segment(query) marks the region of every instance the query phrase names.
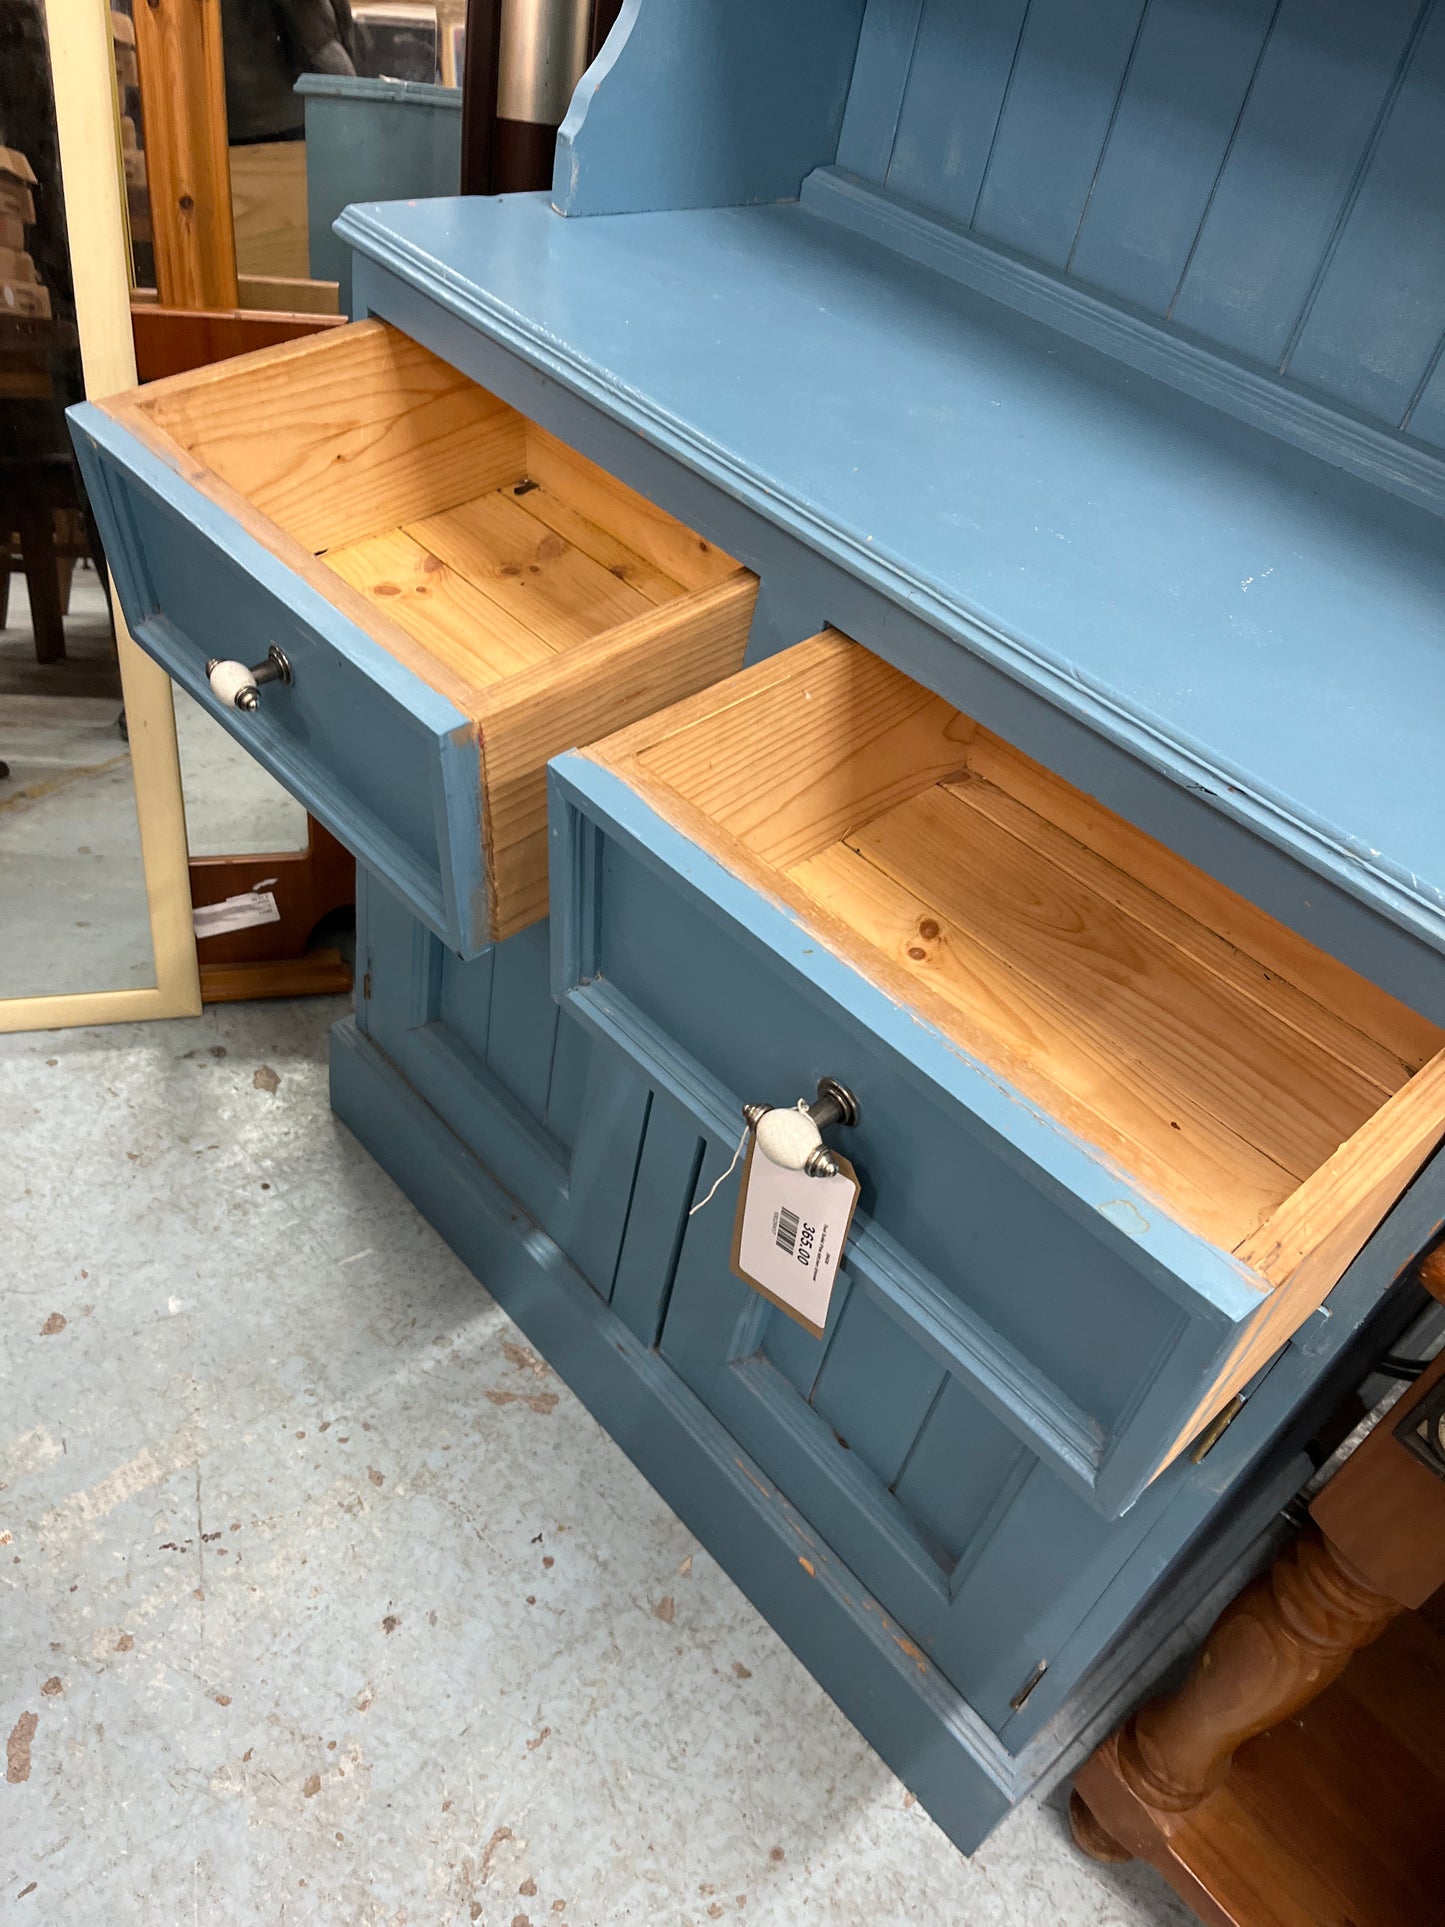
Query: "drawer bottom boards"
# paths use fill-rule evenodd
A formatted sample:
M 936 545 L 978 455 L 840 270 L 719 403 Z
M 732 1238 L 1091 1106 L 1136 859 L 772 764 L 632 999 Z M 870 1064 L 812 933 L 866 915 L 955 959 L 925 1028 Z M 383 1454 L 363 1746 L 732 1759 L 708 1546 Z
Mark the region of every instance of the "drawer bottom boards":
M 1203 1466 L 1174 1466 L 1122 1520 L 1104 1519 L 988 1419 L 958 1384 L 932 1385 L 928 1360 L 902 1356 L 860 1277 L 851 1279 L 817 1358 L 792 1355 L 814 1343 L 745 1292 L 712 1251 L 730 1206 L 687 1222 L 687 1206 L 720 1160 L 719 1132 L 687 1114 L 612 1047 L 549 1015 L 540 943 L 526 936 L 462 965 L 368 879 L 360 933 L 369 985 L 357 1022 L 338 1025 L 332 1043 L 334 1109 L 453 1247 L 959 1847 L 970 1852 L 1011 1807 L 1137 1693 L 1158 1648 L 1273 1517 L 1307 1469 L 1296 1445 L 1308 1418 L 1347 1371 L 1363 1325 L 1404 1315 L 1367 1283 L 1343 1284 L 1323 1341 L 1289 1349 Z M 531 1120 L 554 1144 L 558 1181 L 534 1190 L 516 1160 Z M 1406 1200 L 1379 1236 L 1406 1257 L 1424 1241 L 1425 1196 Z M 526 1028 L 551 1064 L 549 1093 L 502 1059 Z M 617 1203 L 605 1238 L 579 1235 L 576 1204 Z M 1386 1275 L 1392 1252 L 1362 1255 L 1362 1280 Z

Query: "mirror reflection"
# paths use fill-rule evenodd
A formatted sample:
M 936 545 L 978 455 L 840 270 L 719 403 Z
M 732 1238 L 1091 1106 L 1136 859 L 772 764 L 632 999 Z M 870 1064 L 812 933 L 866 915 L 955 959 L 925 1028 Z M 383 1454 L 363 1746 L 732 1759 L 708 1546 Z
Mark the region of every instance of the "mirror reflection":
M 43 11 L 37 0 L 8 0 L 0 10 L 0 766 L 0 999 L 144 987 L 156 982 L 125 715 L 102 557 L 70 447 L 63 410 L 83 392 Z

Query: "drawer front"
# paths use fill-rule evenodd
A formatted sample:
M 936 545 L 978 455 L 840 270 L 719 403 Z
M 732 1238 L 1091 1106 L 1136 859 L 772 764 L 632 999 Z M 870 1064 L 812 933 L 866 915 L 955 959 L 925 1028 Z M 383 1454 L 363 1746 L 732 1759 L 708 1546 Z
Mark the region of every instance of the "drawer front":
M 648 1089 L 638 1072 L 553 1001 L 548 978 L 548 926 L 539 924 L 469 960 L 460 959 L 412 916 L 408 907 L 363 868 L 358 871 L 358 1026 L 382 1049 L 420 1096 L 557 1243 L 603 1298 L 610 1297 L 648 1106 Z
M 837 632 L 823 632 L 553 765 L 555 978 L 560 992 L 692 1103 L 792 1104 L 828 1075 L 854 1090 L 862 1115 L 844 1141 L 863 1182 L 853 1254 L 872 1267 L 896 1320 L 1113 1515 L 1237 1404 L 1332 1291 L 1445 1135 L 1445 1034 L 880 657 Z
M 553 764 L 553 983 L 570 1008 L 624 1047 L 691 1110 L 738 1117 L 743 1101 L 790 1103 L 833 1075 L 857 1094 L 861 1119 L 838 1139 L 857 1166 L 863 1189 L 849 1249 L 894 1323 L 979 1397 L 1002 1425 L 1109 1516 L 1129 1506 L 1149 1483 L 1239 1317 L 1258 1301 L 1220 1265 L 1214 1295 L 1190 1284 L 1185 1234 L 1167 1221 L 1143 1225 L 1048 1118 L 1031 1112 L 821 946 L 784 911 L 725 871 L 596 763 L 570 756 Z M 720 1192 L 714 1213 L 731 1217 L 737 1180 Z
M 87 405 L 72 416 L 76 447 L 128 626 L 135 640 L 367 866 L 385 879 L 425 923 L 462 954 L 476 954 L 486 942 L 480 871 L 482 846 L 480 771 L 475 732 L 467 718 L 300 580 L 240 525 L 114 422 Z M 244 713 L 214 696 L 205 669 L 209 658 L 261 664 L 274 644 L 287 656 L 293 680 L 263 686 L 256 710 Z
M 619 727 L 730 675 L 741 663 L 758 584 L 730 558 L 403 334 L 367 321 L 142 387 L 133 394 L 71 411 L 72 429 L 135 638 L 461 956 L 546 918 L 546 762 L 551 755 Z M 279 674 L 245 688 L 275 650 L 284 658 Z M 227 665 L 213 694 L 206 663 Z

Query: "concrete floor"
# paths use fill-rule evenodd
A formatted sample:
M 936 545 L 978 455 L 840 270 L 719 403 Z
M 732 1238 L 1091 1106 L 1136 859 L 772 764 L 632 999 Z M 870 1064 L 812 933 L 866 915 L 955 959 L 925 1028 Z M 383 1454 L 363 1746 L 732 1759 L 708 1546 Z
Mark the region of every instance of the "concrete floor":
M 705 1553 L 327 1109 L 323 1044 L 337 1005 L 316 1002 L 215 1008 L 194 1022 L 0 1038 L 0 1094 L 8 1153 L 0 1205 L 0 1726 L 8 1742 L 0 1799 L 0 1885 L 7 1920 L 55 1923 L 351 1923 L 707 1927 L 707 1923 L 1063 1927 L 1180 1927 L 1191 1918 L 1147 1869 L 1098 1869 L 1067 1844 L 1060 1794 L 1023 1806 L 970 1862 L 958 1855 Z

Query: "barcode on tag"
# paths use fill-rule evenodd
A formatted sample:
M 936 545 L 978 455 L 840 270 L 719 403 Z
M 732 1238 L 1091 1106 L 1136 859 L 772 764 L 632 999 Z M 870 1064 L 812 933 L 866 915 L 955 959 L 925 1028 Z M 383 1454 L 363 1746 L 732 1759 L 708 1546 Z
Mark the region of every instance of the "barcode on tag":
M 732 1262 L 737 1275 L 818 1337 L 822 1333 L 859 1189 L 851 1164 L 839 1156 L 839 1175 L 822 1179 L 774 1165 L 754 1144 L 750 1145 L 735 1221 Z

